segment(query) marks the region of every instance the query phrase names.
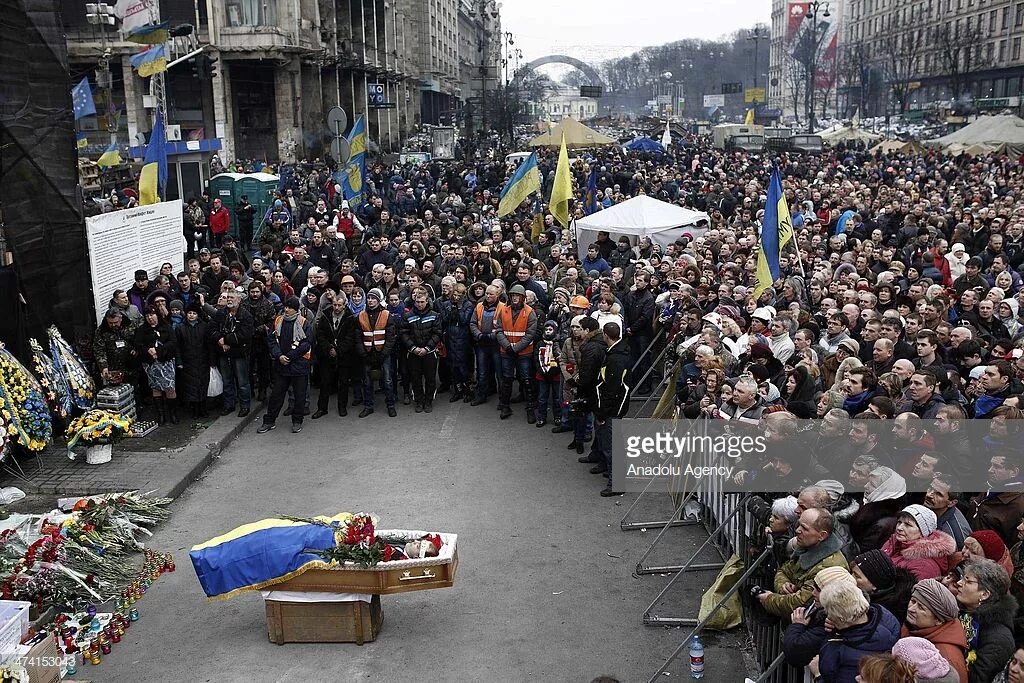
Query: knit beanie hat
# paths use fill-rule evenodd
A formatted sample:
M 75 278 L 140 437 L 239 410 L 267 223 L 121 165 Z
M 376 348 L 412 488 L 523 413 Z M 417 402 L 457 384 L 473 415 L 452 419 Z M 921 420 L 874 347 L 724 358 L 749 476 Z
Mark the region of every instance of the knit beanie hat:
M 570 322 L 571 327 L 572 326 L 578 325 L 582 326 L 581 323 L 585 316 L 577 315 L 572 318 Z
M 379 302 L 384 300 L 384 296 L 382 290 L 378 288 L 372 288 L 367 294 L 367 299 L 374 298 Z
M 173 310 L 184 311 L 184 303 L 178 299 L 174 299 L 169 302 L 168 306 L 169 310 Z
M 933 643 L 923 638 L 917 637 L 907 637 L 899 639 L 891 650 L 893 655 L 915 666 L 917 670 L 918 680 L 923 682 L 944 677 L 949 673 L 950 665 L 947 659 L 943 658 Z
M 959 611 L 958 602 L 951 592 L 939 581 L 935 579 L 926 579 L 917 583 L 912 590 L 912 597 L 931 611 L 940 622 L 944 623 L 958 617 Z
M 933 511 L 922 505 L 918 504 L 913 504 L 905 507 L 901 512 L 909 515 L 914 518 L 921 532 L 922 536 L 928 536 L 937 529 L 937 518 Z
M 854 577 L 844 568 L 836 566 L 832 567 L 828 567 L 819 571 L 814 577 L 814 581 L 820 591 L 830 584 L 839 581 L 846 581 L 852 586 L 857 585 Z
M 894 585 L 896 578 L 895 567 L 890 558 L 878 549 L 873 549 L 855 557 L 852 564 L 858 567 L 868 580 L 878 589 L 886 589 Z
M 544 327 L 547 328 L 553 328 L 557 332 L 559 328 L 558 322 L 552 319 L 545 322 Z
M 570 294 L 568 289 L 564 287 L 558 287 L 553 290 L 553 295 L 561 293 L 565 298 L 567 302 L 572 298 Z
M 986 558 L 998 562 L 1006 552 L 1007 549 L 1005 544 L 996 532 L 989 530 L 982 530 L 971 533 L 970 537 L 978 541 Z

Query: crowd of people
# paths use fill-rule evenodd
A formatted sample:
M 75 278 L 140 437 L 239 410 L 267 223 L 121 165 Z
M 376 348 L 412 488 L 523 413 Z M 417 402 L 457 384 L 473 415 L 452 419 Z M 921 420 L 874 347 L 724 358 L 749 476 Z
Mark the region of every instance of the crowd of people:
M 270 398 L 258 432 L 270 432 L 283 409 L 297 433 L 309 413 L 315 421 L 359 407 L 358 419 L 373 416 L 380 400 L 391 419 L 402 410 L 431 413 L 440 399 L 498 408 L 493 419 L 522 422 L 565 435 L 567 448 L 595 473 L 610 477 L 612 425 L 636 396 L 658 399 L 655 415 L 748 424 L 782 447 L 740 463 L 735 481 L 772 494 L 770 529 L 779 565 L 774 587 L 757 598 L 766 611 L 785 622 L 786 660 L 831 683 L 890 681 L 1022 681 L 1015 597 L 1024 583 L 1024 455 L 1018 445 L 1024 387 L 1024 207 L 1018 203 L 1024 179 L 1016 159 L 925 154 L 876 155 L 839 148 L 818 156 L 770 157 L 715 150 L 696 137 L 658 156 L 612 148 L 582 153 L 572 169 L 580 218 L 590 172 L 595 171 L 599 208 L 642 194 L 707 212 L 710 223 L 680 232 L 669 245 L 603 233 L 587 245 L 528 200 L 511 215 L 497 217 L 499 193 L 513 169 L 500 158 L 368 167 L 365 201 L 348 205 L 328 168 L 312 164 L 296 167 L 265 217 L 235 217 L 235 229 L 210 233 L 223 209 L 196 199 L 185 209 L 191 249 L 183 272 L 164 263 L 154 281 L 141 269 L 129 289 L 115 292 L 93 344 L 97 370 L 106 382 L 134 381 L 153 397 L 159 419 L 176 421 L 180 402 L 202 417 L 213 367 L 223 380 L 220 410 L 245 416 L 253 402 Z M 779 165 L 796 237 L 780 257 L 781 278 L 755 299 L 759 236 L 773 161 Z M 542 151 L 539 165 L 547 198 L 557 155 Z M 984 423 L 982 442 L 967 436 Z M 601 495 L 619 494 L 610 478 Z

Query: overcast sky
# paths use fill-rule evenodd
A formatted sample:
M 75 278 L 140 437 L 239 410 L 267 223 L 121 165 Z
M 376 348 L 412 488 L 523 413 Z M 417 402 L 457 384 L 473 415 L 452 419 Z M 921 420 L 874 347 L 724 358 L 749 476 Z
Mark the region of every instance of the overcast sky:
M 513 32 L 517 47 L 522 48 L 526 62 L 550 54 L 567 54 L 586 61 L 593 61 L 626 55 L 644 46 L 657 45 L 687 38 L 715 39 L 738 29 L 751 27 L 757 23 L 770 23 L 771 0 L 719 0 L 715 2 L 691 1 L 670 3 L 660 0 L 503 0 L 501 12 L 504 31 Z

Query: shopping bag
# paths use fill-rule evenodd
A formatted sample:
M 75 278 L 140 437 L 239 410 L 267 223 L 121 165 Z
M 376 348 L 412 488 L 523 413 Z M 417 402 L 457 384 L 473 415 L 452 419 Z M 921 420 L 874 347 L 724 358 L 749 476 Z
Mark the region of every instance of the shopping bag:
M 210 367 L 210 377 L 207 395 L 212 398 L 219 396 L 223 393 L 223 378 L 217 367 Z
M 702 596 L 698 619 L 702 620 L 706 618 L 723 597 L 742 575 L 744 570 L 742 562 L 737 555 L 733 555 L 719 573 L 714 582 Z M 742 608 L 740 598 L 737 592 L 730 597 L 719 611 L 715 613 L 705 628 L 711 630 L 727 630 L 739 626 L 742 622 Z

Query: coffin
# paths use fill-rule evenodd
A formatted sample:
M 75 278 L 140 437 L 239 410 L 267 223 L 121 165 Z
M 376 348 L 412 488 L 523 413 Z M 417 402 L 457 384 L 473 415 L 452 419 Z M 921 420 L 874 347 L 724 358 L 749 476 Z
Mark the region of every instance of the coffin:
M 440 533 L 444 544 L 438 557 L 383 562 L 369 568 L 349 564 L 328 568 L 313 568 L 280 583 L 272 583 L 274 591 L 330 592 L 337 593 L 357 593 L 375 595 L 386 595 L 439 588 L 453 587 L 458 563 L 457 534 Z M 377 530 L 379 536 L 397 536 L 412 541 L 434 532 L 402 530 Z

